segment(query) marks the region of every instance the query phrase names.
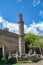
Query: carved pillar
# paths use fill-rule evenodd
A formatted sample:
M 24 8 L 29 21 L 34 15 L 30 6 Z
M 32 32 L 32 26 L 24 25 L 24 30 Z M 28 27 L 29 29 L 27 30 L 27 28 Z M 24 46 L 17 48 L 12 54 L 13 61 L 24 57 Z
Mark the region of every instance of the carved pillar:
M 20 56 L 25 54 L 25 47 L 24 36 L 24 23 L 22 19 L 22 14 L 19 14 L 19 24 L 18 22 L 19 26 L 19 52 Z

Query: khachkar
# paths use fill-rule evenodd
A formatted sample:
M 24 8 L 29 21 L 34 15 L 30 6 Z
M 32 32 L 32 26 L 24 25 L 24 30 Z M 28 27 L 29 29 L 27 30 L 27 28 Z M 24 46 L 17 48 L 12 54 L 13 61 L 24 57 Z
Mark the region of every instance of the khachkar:
M 24 23 L 22 17 L 23 17 L 22 14 L 19 14 L 19 24 L 18 22 L 19 26 L 19 52 L 20 56 L 24 55 L 25 53 L 25 47 L 24 36 Z

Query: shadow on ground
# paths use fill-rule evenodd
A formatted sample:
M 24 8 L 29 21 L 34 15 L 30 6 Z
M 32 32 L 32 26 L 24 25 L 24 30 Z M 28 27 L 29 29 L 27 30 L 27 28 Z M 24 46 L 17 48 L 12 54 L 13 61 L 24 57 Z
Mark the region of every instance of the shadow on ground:
M 3 60 L 3 63 L 0 59 L 0 65 L 16 65 L 18 63 L 10 63 L 6 61 L 5 63 Z

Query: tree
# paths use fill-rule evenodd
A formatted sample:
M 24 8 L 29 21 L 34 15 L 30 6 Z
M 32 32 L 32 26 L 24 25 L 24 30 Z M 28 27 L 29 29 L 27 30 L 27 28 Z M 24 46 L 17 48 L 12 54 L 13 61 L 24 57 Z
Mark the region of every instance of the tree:
M 25 38 L 25 46 L 27 53 L 29 49 L 33 48 L 34 49 L 39 48 L 43 48 L 43 43 L 39 41 L 40 37 L 40 36 L 32 34 L 28 33 L 30 34 L 26 34 L 24 40 Z

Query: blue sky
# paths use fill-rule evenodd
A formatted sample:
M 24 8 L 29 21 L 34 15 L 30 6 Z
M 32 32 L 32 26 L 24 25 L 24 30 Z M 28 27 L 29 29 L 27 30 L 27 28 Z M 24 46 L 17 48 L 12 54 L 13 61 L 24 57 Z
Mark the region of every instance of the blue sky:
M 14 33 L 18 33 L 18 26 L 19 16 L 18 18 L 19 13 L 22 13 L 23 15 L 23 19 L 25 24 L 24 25 L 24 32 L 27 33 L 31 33 L 43 35 L 43 0 L 0 0 L 0 29 L 3 29 L 7 27 L 8 28 L 10 29 L 8 30 Z

